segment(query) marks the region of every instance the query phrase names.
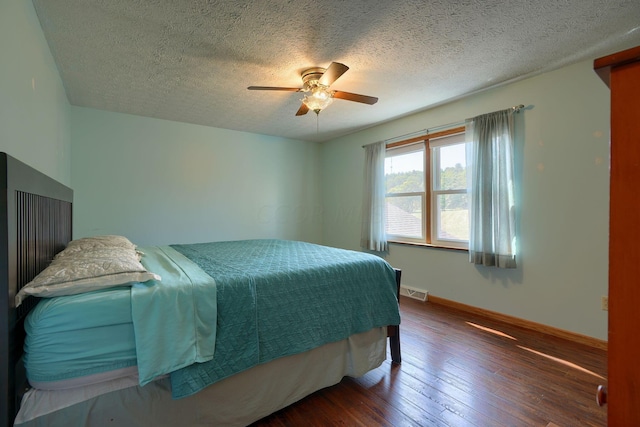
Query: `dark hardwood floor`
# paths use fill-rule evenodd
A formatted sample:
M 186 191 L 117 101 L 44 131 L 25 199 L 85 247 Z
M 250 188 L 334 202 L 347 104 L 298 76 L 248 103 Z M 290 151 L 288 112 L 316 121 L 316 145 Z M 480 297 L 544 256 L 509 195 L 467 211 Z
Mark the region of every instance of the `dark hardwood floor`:
M 439 305 L 403 298 L 401 302 L 402 323 L 401 327 L 402 365 L 392 365 L 389 358 L 378 368 L 357 379 L 345 378 L 341 383 L 318 392 L 252 425 L 253 427 L 276 426 L 541 426 L 606 426 L 606 409 L 596 406 L 595 397 L 597 385 L 606 383 L 606 352 L 586 346 Z

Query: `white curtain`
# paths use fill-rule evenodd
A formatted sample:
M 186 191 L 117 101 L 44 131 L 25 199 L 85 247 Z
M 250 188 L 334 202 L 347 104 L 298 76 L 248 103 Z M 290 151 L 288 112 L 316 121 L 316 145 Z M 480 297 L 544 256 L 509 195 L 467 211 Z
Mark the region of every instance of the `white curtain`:
M 502 268 L 516 268 L 516 242 L 514 193 L 513 108 L 483 115 L 466 120 L 466 135 L 470 145 L 470 158 L 472 169 L 469 180 L 470 190 L 470 229 L 469 254 L 471 263 Z
M 385 185 L 385 176 L 384 167 L 386 151 L 386 146 L 384 142 L 380 142 L 365 146 L 365 158 L 363 200 L 363 216 L 361 232 L 361 247 L 371 251 L 386 252 L 388 249 L 385 227 L 385 196 L 386 192 Z

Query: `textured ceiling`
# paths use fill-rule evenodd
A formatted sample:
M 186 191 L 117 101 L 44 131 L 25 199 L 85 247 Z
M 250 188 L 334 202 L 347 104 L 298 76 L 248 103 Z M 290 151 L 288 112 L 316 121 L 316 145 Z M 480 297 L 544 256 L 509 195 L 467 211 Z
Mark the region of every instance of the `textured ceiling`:
M 32 0 L 57 65 L 70 103 L 74 105 L 197 124 L 312 141 L 323 141 L 439 104 L 466 94 L 587 59 L 592 59 L 640 44 L 640 0 L 393 0 L 258 0 L 254 1 L 176 0 Z M 301 93 L 248 91 L 247 85 L 301 87 L 300 71 L 315 66 L 327 67 L 332 61 L 344 63 L 351 68 L 332 85 L 334 89 L 379 97 L 379 102 L 372 106 L 338 99 L 320 114 L 318 124 L 314 113 L 296 118 Z

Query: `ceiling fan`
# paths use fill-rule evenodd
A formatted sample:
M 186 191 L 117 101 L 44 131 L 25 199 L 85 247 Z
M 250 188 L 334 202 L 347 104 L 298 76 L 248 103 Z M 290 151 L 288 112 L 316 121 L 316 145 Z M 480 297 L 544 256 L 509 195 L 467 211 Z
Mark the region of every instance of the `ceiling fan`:
M 246 89 L 253 90 L 262 90 L 281 91 L 302 92 L 309 93 L 302 98 L 302 103 L 295 116 L 305 115 L 310 110 L 314 111 L 317 115 L 322 110 L 332 103 L 333 99 L 335 98 L 372 105 L 379 101 L 377 97 L 363 95 L 330 89 L 329 87 L 350 68 L 345 65 L 337 62 L 332 62 L 327 69 L 316 67 L 304 70 L 301 74 L 303 84 L 302 88 L 273 87 L 263 86 L 250 86 Z

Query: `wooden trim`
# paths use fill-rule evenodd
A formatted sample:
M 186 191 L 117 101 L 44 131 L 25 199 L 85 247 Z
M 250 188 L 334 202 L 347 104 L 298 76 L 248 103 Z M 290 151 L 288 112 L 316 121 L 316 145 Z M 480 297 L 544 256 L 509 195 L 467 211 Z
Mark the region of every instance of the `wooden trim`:
M 399 147 L 412 144 L 423 141 L 427 140 L 427 135 L 423 135 L 421 136 L 420 136 L 392 143 L 386 144 L 386 150 Z
M 611 68 L 614 67 L 638 61 L 640 60 L 640 46 L 639 46 L 619 52 L 594 60 L 594 69 L 595 71 L 605 83 L 608 87 L 610 84 L 610 76 Z
M 460 126 L 453 128 L 449 129 L 438 132 L 428 134 L 426 139 L 433 139 L 451 135 L 465 132 L 465 126 Z
M 640 387 L 640 336 L 637 331 L 640 290 L 636 284 L 640 268 L 639 257 L 635 249 L 640 232 L 640 227 L 637 219 L 640 212 L 640 201 L 636 184 L 640 178 L 640 146 L 637 141 L 640 130 L 640 111 L 636 105 L 640 95 L 640 46 L 603 58 L 603 63 L 608 64 L 610 95 L 610 142 L 609 237 L 609 289 L 608 334 L 609 338 L 607 392 L 608 426 L 640 426 L 640 412 L 638 408 L 638 391 Z
M 546 334 L 599 349 L 604 350 L 608 350 L 608 342 L 603 340 L 546 325 L 520 318 L 468 305 L 429 294 L 428 299 L 428 303 L 438 304 L 485 317 Z
M 437 249 L 452 250 L 464 252 L 469 252 L 468 248 L 457 247 L 440 245 L 441 244 L 433 244 L 421 242 L 404 241 L 394 240 L 388 240 L 388 243 L 401 245 L 421 247 L 426 248 Z
M 453 128 L 433 133 L 429 133 L 411 138 L 404 140 L 386 144 L 386 149 L 390 149 L 412 144 L 422 141 L 428 141 L 428 140 L 465 132 L 465 126 L 460 126 Z

